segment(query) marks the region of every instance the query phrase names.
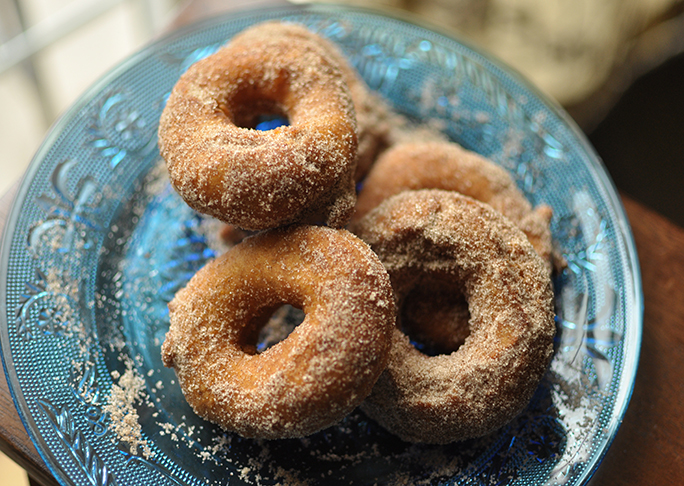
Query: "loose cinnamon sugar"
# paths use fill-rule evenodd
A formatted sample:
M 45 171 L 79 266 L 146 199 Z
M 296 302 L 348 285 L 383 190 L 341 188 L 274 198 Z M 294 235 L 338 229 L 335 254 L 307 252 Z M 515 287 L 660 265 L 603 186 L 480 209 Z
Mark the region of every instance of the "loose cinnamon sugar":
M 143 456 L 149 459 L 152 455 L 148 441 L 142 437 L 142 431 L 136 406 L 145 404 L 145 381 L 136 371 L 130 359 L 125 362 L 126 368 L 122 376 L 116 371 L 111 374 L 115 382 L 111 387 L 107 401 L 102 410 L 110 416 L 110 428 L 116 435 L 118 439 L 129 446 L 129 452 L 133 455 L 137 455 L 141 450 Z

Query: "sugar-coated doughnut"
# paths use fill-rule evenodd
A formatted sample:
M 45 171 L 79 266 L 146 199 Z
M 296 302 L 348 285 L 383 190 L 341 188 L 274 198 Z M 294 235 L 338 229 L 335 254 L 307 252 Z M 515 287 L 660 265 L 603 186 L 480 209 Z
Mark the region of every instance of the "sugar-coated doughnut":
M 352 219 L 358 220 L 387 197 L 405 190 L 431 188 L 455 191 L 486 203 L 510 219 L 521 228 L 544 261 L 548 271 L 552 271 L 552 246 L 549 224 L 552 213 L 548 206 L 543 205 L 533 208 L 505 170 L 480 155 L 464 149 L 456 143 L 445 141 L 398 143 L 382 154 L 368 175 L 357 200 L 357 210 Z M 452 351 L 458 348 L 467 329 L 468 311 L 457 289 L 447 289 L 443 283 L 437 285 L 433 283 L 420 286 L 407 295 L 402 310 L 402 328 L 413 338 L 430 348 L 444 352 Z
M 449 280 L 461 286 L 470 311 L 469 334 L 457 351 L 447 355 L 427 356 L 416 349 L 398 328 L 394 329 L 389 363 L 361 408 L 371 417 L 404 440 L 431 443 L 445 443 L 481 436 L 497 429 L 509 421 L 526 406 L 547 368 L 552 354 L 555 329 L 550 277 L 542 261 L 523 233 L 510 221 L 487 205 L 452 191 L 434 190 L 405 191 L 387 199 L 352 228 L 378 255 L 388 271 L 399 303 L 416 286 L 427 280 Z
M 333 58 L 340 68 L 351 95 L 356 116 L 358 141 L 357 162 L 355 179 L 359 180 L 365 175 L 381 151 L 390 143 L 391 117 L 390 109 L 380 97 L 371 91 L 336 44 L 310 30 L 303 25 L 290 22 L 268 21 L 257 25 L 239 34 L 235 39 L 247 43 L 261 36 L 271 36 L 290 37 L 294 42 L 300 41 L 309 43 L 313 42 L 325 50 L 328 55 Z
M 347 231 L 315 226 L 297 225 L 265 231 L 247 238 L 201 269 L 169 304 L 171 325 L 162 347 L 164 365 L 174 368 L 185 397 L 198 415 L 244 437 L 273 439 L 305 436 L 336 423 L 358 405 L 370 392 L 377 378 L 386 365 L 395 318 L 394 297 L 388 275 L 378 258 L 365 243 Z M 259 331 L 266 323 L 269 316 L 285 303 L 304 310 L 305 318 L 286 338 L 259 354 L 255 350 Z
M 551 266 L 552 245 L 549 224 L 552 214 L 551 208 L 545 205 L 533 208 L 506 171 L 487 159 L 452 142 L 439 142 L 409 143 L 395 145 L 382 154 L 366 178 L 358 196 L 356 212 L 353 217 L 357 221 L 388 197 L 405 190 L 436 189 L 455 191 L 488 204 L 512 221 L 521 228 L 544 261 L 550 272 Z
M 359 180 L 366 174 L 378 155 L 390 142 L 388 141 L 391 128 L 389 121 L 390 115 L 389 108 L 383 100 L 370 90 L 339 48 L 334 43 L 298 24 L 283 22 L 268 22 L 249 30 L 255 33 L 259 30 L 291 36 L 317 43 L 337 62 L 340 67 L 352 98 L 357 122 L 358 147 L 355 179 Z
M 355 201 L 354 177 L 357 145 L 356 123 L 351 96 L 338 62 L 316 43 L 286 35 L 245 35 L 241 40 L 240 35 L 214 54 L 192 65 L 181 77 L 172 91 L 160 119 L 159 148 L 168 168 L 172 185 L 192 208 L 244 229 L 260 230 L 298 221 L 319 219 L 334 227 L 342 227 L 351 215 Z M 289 125 L 266 131 L 255 130 L 259 116 L 278 115 L 287 117 Z

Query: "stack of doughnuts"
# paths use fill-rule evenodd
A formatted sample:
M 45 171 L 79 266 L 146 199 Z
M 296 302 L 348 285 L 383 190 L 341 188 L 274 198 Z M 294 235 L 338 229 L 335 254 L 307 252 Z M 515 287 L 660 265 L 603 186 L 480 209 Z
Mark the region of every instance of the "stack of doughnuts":
M 371 93 L 335 45 L 297 24 L 269 22 L 246 29 L 213 55 L 191 66 L 174 87 L 160 120 L 159 145 L 173 186 L 190 207 L 225 222 L 232 247 L 200 270 L 169 304 L 170 327 L 161 349 L 164 365 L 174 368 L 187 401 L 200 416 L 244 437 L 272 439 L 302 437 L 333 425 L 357 407 L 404 441 L 444 444 L 487 434 L 507 423 L 526 406 L 551 361 L 555 331 L 551 282 L 550 208 L 532 208 L 506 172 L 488 160 L 436 135 L 408 139 L 393 121 L 402 119 Z M 305 318 L 285 339 L 258 353 L 259 334 L 271 315 L 285 303 L 304 310 Z M 273 115 L 287 119 L 287 124 L 266 132 L 255 129 L 260 117 Z M 431 356 L 419 349 L 421 345 L 434 351 Z
M 369 98 L 358 78 L 334 47 L 300 26 L 270 22 L 243 32 L 215 54 L 191 66 L 176 84 L 160 119 L 159 144 L 173 186 L 191 207 L 243 230 L 261 230 L 201 269 L 169 304 L 170 328 L 161 350 L 164 364 L 175 369 L 184 395 L 198 415 L 246 437 L 274 439 L 306 436 L 338 422 L 365 399 L 387 364 L 396 308 L 388 274 L 376 254 L 361 240 L 343 228 L 354 210 L 358 139 L 364 151 L 372 150 L 367 129 L 357 125 L 355 105 L 364 106 Z M 287 338 L 261 353 L 255 352 L 259 333 L 275 310 L 286 303 L 303 310 L 306 318 Z M 289 124 L 267 131 L 254 130 L 260 114 L 285 116 Z M 305 224 L 317 220 L 325 221 L 327 227 Z M 236 231 L 223 231 L 235 237 Z

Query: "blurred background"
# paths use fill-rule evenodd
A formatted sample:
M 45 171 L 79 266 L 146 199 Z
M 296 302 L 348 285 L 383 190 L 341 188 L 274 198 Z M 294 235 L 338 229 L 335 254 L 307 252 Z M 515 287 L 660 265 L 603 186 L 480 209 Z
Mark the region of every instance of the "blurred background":
M 22 174 L 49 127 L 82 92 L 105 72 L 143 45 L 164 28 L 178 4 L 178 0 L 0 0 L 0 194 L 4 193 Z
M 425 23 L 454 34 L 486 50 L 513 66 L 568 111 L 598 150 L 618 188 L 679 224 L 684 225 L 682 188 L 684 170 L 684 0 L 339 0 L 335 2 L 413 14 Z M 19 180 L 50 126 L 93 82 L 126 57 L 171 28 L 178 13 L 201 5 L 202 13 L 207 16 L 215 12 L 258 5 L 282 4 L 286 1 L 194 0 L 0 0 L 0 197 Z M 0 484 L 23 484 L 24 476 L 12 476 L 12 462 L 0 456 Z
M 684 179 L 683 140 L 680 120 L 684 103 L 682 94 L 684 67 L 684 0 L 334 0 L 336 2 L 414 14 L 420 20 L 457 35 L 486 50 L 513 66 L 570 113 L 594 144 L 619 188 L 680 224 L 684 224 L 680 188 Z M 288 3 L 283 0 L 0 0 L 0 195 L 21 176 L 50 125 L 92 83 L 113 66 L 163 32 L 179 11 L 200 7 L 205 15 L 234 8 Z M 306 3 L 311 0 L 289 0 L 293 3 Z

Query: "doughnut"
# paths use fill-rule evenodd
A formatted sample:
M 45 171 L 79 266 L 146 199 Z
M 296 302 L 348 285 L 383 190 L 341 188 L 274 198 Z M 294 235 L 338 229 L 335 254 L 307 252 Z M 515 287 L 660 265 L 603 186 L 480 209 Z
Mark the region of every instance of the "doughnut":
M 387 367 L 360 408 L 379 424 L 405 441 L 431 443 L 446 443 L 482 436 L 499 428 L 511 420 L 526 406 L 547 368 L 552 354 L 555 331 L 552 290 L 549 275 L 543 262 L 522 231 L 505 217 L 485 204 L 456 192 L 432 189 L 404 192 L 390 197 L 354 225 L 353 229 L 377 254 L 389 273 L 399 306 L 415 286 L 427 281 L 449 281 L 460 287 L 469 307 L 469 333 L 462 345 L 453 353 L 429 356 L 416 349 L 398 326 L 393 330 L 391 351 Z
M 170 327 L 162 347 L 162 358 L 165 366 L 174 368 L 184 396 L 198 415 L 244 437 L 269 439 L 303 437 L 334 424 L 356 407 L 369 393 L 386 364 L 395 320 L 395 302 L 388 275 L 377 257 L 366 244 L 346 230 L 315 226 L 294 225 L 260 232 L 247 238 L 199 270 L 169 304 Z M 260 353 L 255 352 L 259 332 L 272 314 L 285 304 L 302 309 L 305 319 L 284 339 Z
M 194 64 L 182 75 L 172 91 L 160 118 L 158 138 L 160 153 L 168 168 L 172 185 L 190 207 L 245 230 L 261 230 L 295 222 L 322 221 L 333 227 L 342 227 L 351 215 L 355 201 L 354 175 L 356 164 L 357 138 L 353 103 L 340 67 L 334 58 L 313 41 L 309 42 L 284 35 L 249 35 L 236 38 L 214 54 Z M 254 130 L 260 116 L 279 115 L 287 117 L 289 125 L 266 131 Z
M 552 245 L 549 224 L 552 214 L 551 207 L 544 205 L 533 208 L 505 170 L 483 157 L 452 142 L 400 143 L 382 154 L 367 176 L 358 197 L 354 220 L 359 220 L 387 197 L 405 190 L 428 189 L 439 189 L 455 191 L 488 204 L 519 226 L 526 235 L 551 272 Z
M 355 179 L 360 180 L 366 173 L 375 160 L 377 155 L 388 143 L 389 132 L 391 128 L 389 124 L 389 109 L 385 103 L 367 87 L 356 71 L 349 63 L 346 57 L 335 44 L 325 38 L 314 33 L 301 25 L 292 23 L 273 21 L 258 25 L 241 34 L 245 39 L 249 37 L 264 34 L 269 35 L 284 35 L 299 39 L 306 42 L 314 42 L 326 51 L 328 55 L 336 61 L 341 70 L 353 101 L 357 124 L 358 146 Z
M 244 42 L 248 42 L 261 36 L 286 36 L 303 42 L 314 43 L 321 47 L 339 66 L 350 92 L 356 116 L 358 141 L 357 162 L 355 177 L 357 181 L 363 178 L 382 150 L 386 148 L 390 141 L 392 126 L 392 114 L 385 102 L 370 90 L 339 48 L 334 43 L 299 24 L 287 22 L 269 21 L 255 26 L 239 34 L 235 39 Z

